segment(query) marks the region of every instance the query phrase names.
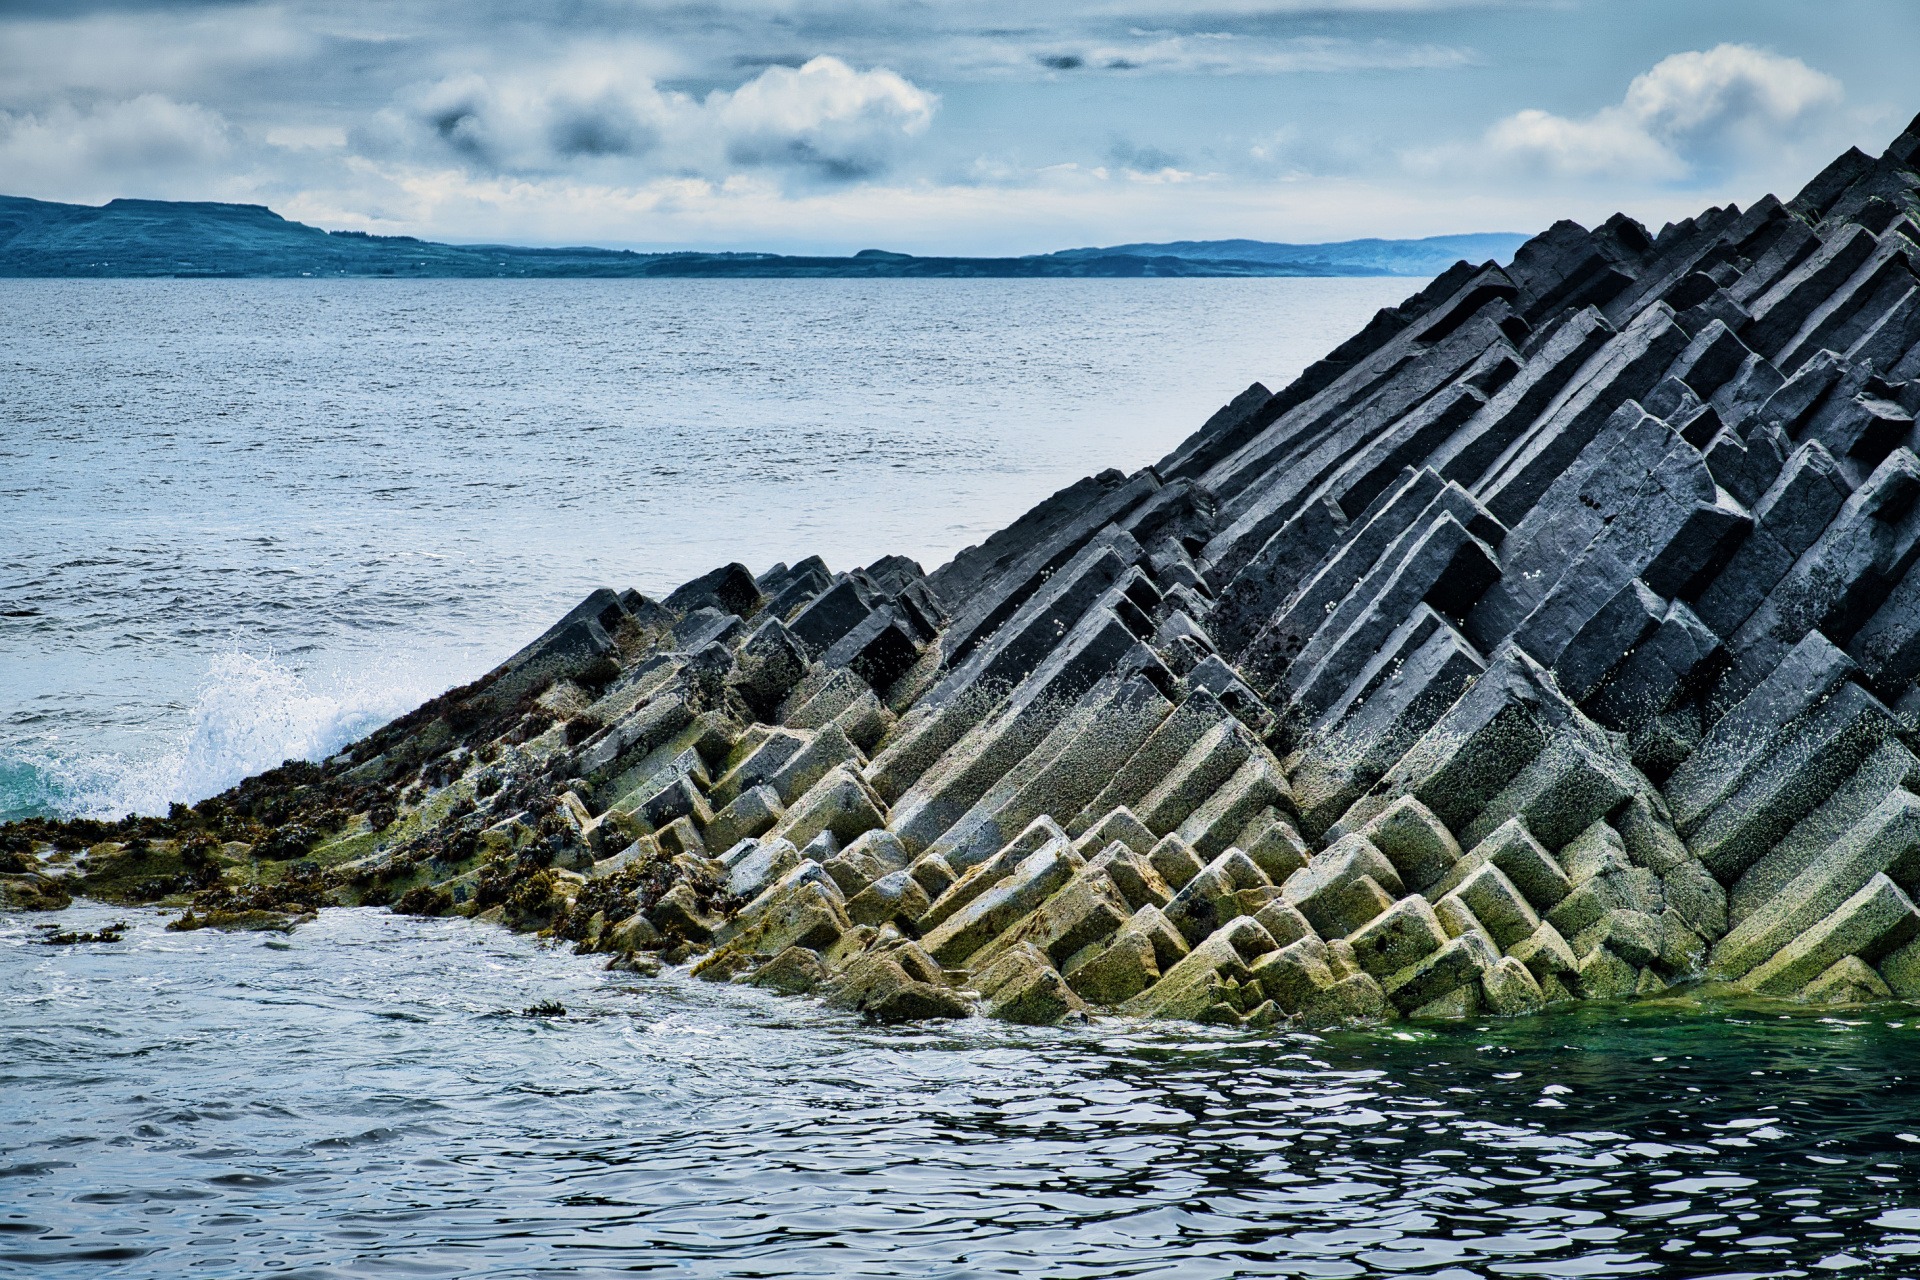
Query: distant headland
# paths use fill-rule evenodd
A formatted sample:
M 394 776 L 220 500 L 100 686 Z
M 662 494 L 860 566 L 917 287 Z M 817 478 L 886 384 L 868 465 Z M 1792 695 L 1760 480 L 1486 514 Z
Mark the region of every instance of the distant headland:
M 1406 240 L 1367 239 L 1304 245 L 1241 239 L 1130 244 L 1012 257 L 919 256 L 868 249 L 851 256 L 802 256 L 748 252 L 646 252 L 590 247 L 540 248 L 498 245 L 458 245 L 352 231 L 331 231 L 291 221 L 261 205 L 119 199 L 97 207 L 0 196 L 0 277 L 173 277 L 868 278 L 1228 277 L 1435 276 L 1460 259 L 1508 261 L 1526 236 L 1515 233 L 1479 233 Z

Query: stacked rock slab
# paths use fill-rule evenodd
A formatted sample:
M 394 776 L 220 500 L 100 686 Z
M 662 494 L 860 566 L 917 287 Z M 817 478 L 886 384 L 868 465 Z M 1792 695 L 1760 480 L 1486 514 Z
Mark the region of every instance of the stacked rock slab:
M 982 1011 L 1036 1023 L 1094 1010 L 1242 1025 L 1525 1012 L 1559 1000 L 1642 996 L 1703 975 L 1802 999 L 1920 998 L 1920 725 L 1920 436 L 1920 120 L 1877 159 L 1850 150 L 1791 200 L 1713 209 L 1653 234 L 1622 215 L 1591 231 L 1562 222 L 1520 248 L 1511 266 L 1459 263 L 1275 393 L 1252 386 L 1154 466 L 1079 480 L 930 574 L 898 556 L 840 574 L 815 559 L 758 574 L 730 564 L 659 601 L 599 591 L 493 678 L 502 698 L 537 696 L 551 725 L 449 783 L 489 821 L 482 848 L 524 848 L 521 816 L 490 810 L 478 777 L 529 760 L 554 773 L 575 844 L 561 890 L 601 904 L 587 945 L 619 953 L 675 947 L 703 976 L 813 992 L 882 1020 Z M 691 878 L 671 891 L 604 902 L 592 887 L 630 867 L 671 865 Z M 440 884 L 451 910 L 480 911 L 471 870 Z

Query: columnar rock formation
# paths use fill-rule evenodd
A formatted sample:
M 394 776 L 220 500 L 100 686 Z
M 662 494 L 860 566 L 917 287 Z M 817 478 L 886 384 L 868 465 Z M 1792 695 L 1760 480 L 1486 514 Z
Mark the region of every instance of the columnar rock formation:
M 1629 997 L 1702 975 L 1805 1000 L 1920 997 L 1920 722 L 1920 441 L 1920 120 L 1879 159 L 1850 150 L 1791 201 L 1714 209 L 1653 235 L 1622 215 L 1591 231 L 1563 222 L 1526 244 L 1510 266 L 1458 264 L 1274 394 L 1255 384 L 1153 467 L 1081 480 L 929 575 L 897 556 L 839 575 L 815 559 L 758 574 L 730 564 L 656 601 L 601 590 L 494 674 L 370 738 L 304 783 L 335 808 L 334 834 L 296 839 L 313 897 L 485 914 L 554 931 L 638 967 L 658 951 L 708 977 L 820 992 L 881 1019 L 985 1012 L 1043 1022 L 1088 1009 L 1235 1023 L 1525 1011 L 1559 999 Z M 384 786 L 398 807 L 352 810 Z

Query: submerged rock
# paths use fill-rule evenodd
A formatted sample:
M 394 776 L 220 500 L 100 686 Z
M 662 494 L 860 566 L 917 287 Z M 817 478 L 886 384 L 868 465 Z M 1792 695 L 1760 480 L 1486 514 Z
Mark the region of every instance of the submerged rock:
M 0 875 L 0 910 L 37 911 L 59 911 L 71 905 L 73 897 L 60 882 L 44 875 L 30 874 Z
M 1920 995 L 1920 436 L 1920 122 L 1878 160 L 1850 152 L 1791 201 L 1718 208 L 1653 233 L 1620 216 L 1591 231 L 1563 222 L 1519 248 L 1511 265 L 1458 263 L 1275 394 L 1255 385 L 1154 466 L 1082 479 L 930 573 L 900 556 L 837 574 L 816 557 L 759 575 L 730 563 L 655 601 L 602 588 L 483 679 L 436 699 L 320 765 L 289 764 L 164 820 L 15 824 L 0 835 L 0 900 L 18 909 L 63 905 L 67 892 L 192 904 L 180 927 L 285 927 L 326 904 L 384 904 L 419 915 L 466 915 L 570 941 L 635 974 L 687 963 L 697 977 L 814 996 L 879 1022 L 986 1015 L 1037 1024 L 1111 1012 L 1240 1027 L 1522 1014 L 1562 1001 L 1654 998 L 1701 977 L 1771 996 L 1829 1004 Z
M 118 920 L 103 926 L 97 930 L 61 930 L 54 926 L 44 926 L 42 936 L 35 940 L 42 945 L 51 946 L 115 943 L 123 941 L 126 931 L 130 926 L 126 920 Z
M 232 910 L 212 909 L 201 915 L 189 910 L 168 924 L 167 929 L 172 932 L 187 932 L 206 929 L 230 932 L 274 932 L 291 933 L 297 926 L 317 918 L 313 912 L 296 913 L 263 909 L 242 909 Z

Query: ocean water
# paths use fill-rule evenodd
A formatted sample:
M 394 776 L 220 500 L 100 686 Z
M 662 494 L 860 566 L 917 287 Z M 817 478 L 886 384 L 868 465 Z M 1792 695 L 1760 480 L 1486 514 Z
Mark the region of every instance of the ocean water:
M 483 924 L 334 911 L 288 937 L 164 932 L 156 912 L 133 912 L 122 944 L 42 947 L 36 918 L 0 917 L 0 1277 L 518 1277 L 656 1274 L 695 1277 L 1479 1277 L 1920 1275 L 1920 1010 L 1886 1005 L 1852 1016 L 1666 1002 L 1323 1037 L 1115 1023 L 1034 1031 L 975 1020 L 922 1027 L 874 1028 L 810 1002 L 676 977 L 638 979 Z M 116 913 L 83 905 L 51 922 L 96 927 Z M 543 1000 L 564 1005 L 564 1016 L 525 1016 Z
M 1893 1005 L 1840 1014 L 1672 999 L 1491 1021 L 1311 1036 L 1105 1022 L 1037 1031 L 979 1021 L 879 1029 L 808 1002 L 670 975 L 644 980 L 490 926 L 337 909 L 289 935 L 168 934 L 163 913 L 83 903 L 51 917 L 0 915 L 0 1277 L 992 1277 L 1659 1277 L 1920 1276 L 1920 1010 Z M 818 551 L 842 567 L 898 549 L 932 565 L 1079 474 L 1151 461 L 1255 376 L 1275 386 L 1411 286 L 1405 281 L 0 283 L 0 811 L 123 812 L 201 796 L 289 755 L 322 755 L 366 726 L 488 667 L 600 581 L 658 591 L 726 559 L 762 565 Z M 46 946 L 48 928 L 93 929 L 119 917 L 131 924 L 120 943 Z
M 503 659 L 596 584 L 660 592 L 729 559 L 760 569 L 815 553 L 842 569 L 899 551 L 931 568 L 1082 474 L 1151 463 L 1256 378 L 1275 388 L 1421 282 L 1395 279 L 1107 281 L 0 281 L 0 817 L 53 811 L 113 817 L 199 799 L 289 757 L 315 757 Z

